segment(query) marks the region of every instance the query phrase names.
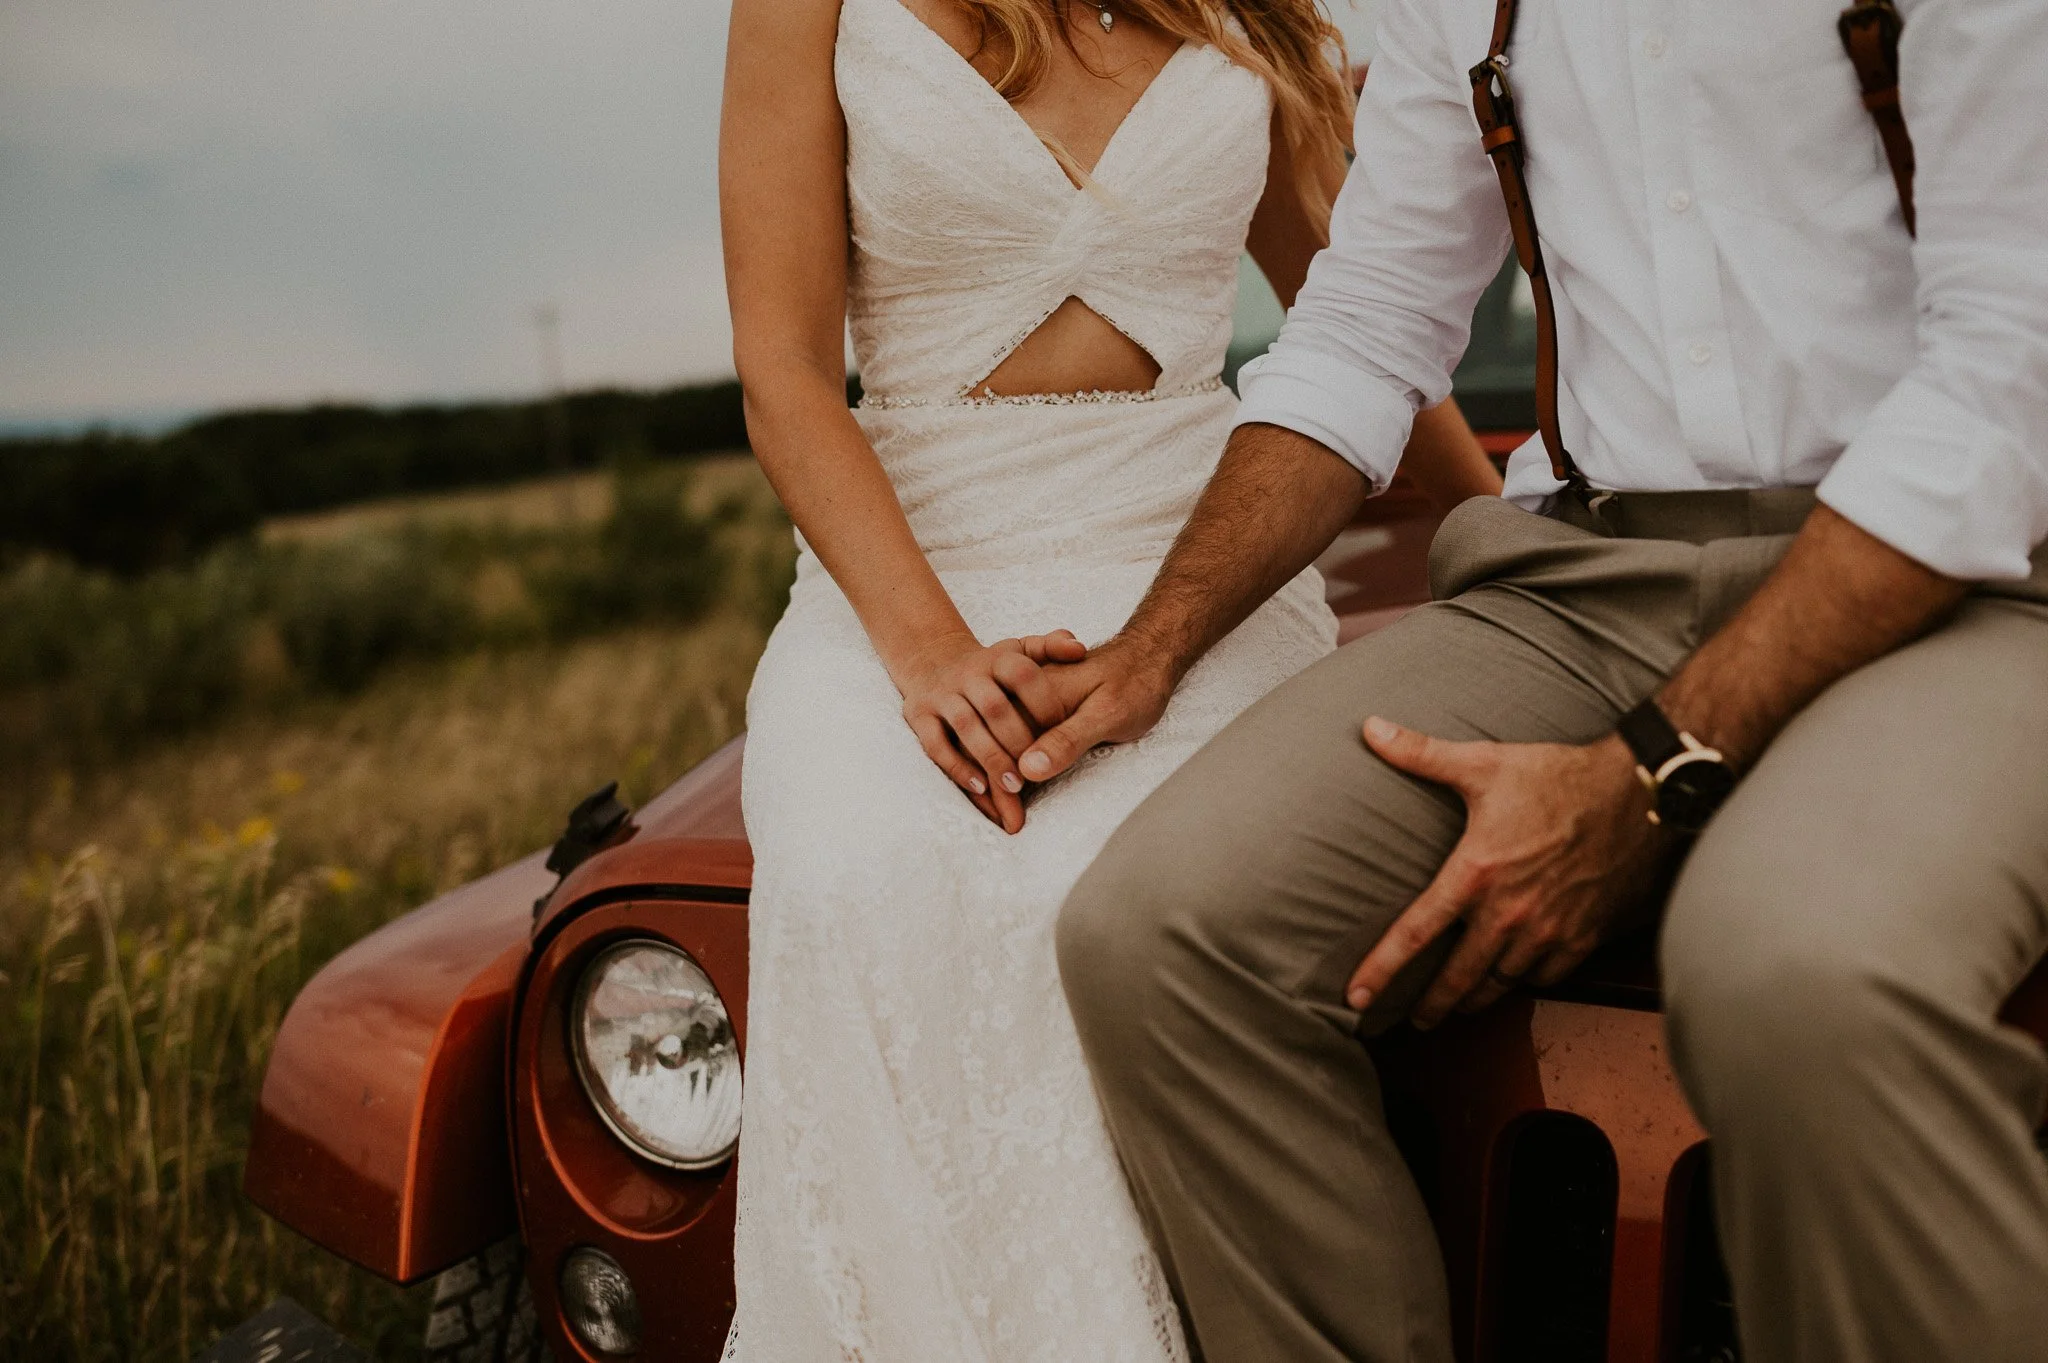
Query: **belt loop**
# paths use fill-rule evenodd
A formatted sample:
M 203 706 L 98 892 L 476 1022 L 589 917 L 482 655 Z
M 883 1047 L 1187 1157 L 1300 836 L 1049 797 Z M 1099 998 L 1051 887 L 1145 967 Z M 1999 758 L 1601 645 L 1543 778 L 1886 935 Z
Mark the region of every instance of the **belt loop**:
M 1579 509 L 1587 523 L 1584 528 L 1609 538 L 1619 537 L 1620 528 L 1607 512 L 1611 503 L 1617 513 L 1621 508 L 1615 503 L 1616 493 L 1610 490 L 1593 489 L 1575 468 L 1557 497 L 1570 499 Z

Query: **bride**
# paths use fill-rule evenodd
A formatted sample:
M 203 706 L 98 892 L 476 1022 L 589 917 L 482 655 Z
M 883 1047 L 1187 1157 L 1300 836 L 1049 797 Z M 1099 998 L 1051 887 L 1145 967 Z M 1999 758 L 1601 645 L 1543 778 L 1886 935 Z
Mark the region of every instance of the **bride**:
M 1040 663 L 1075 660 L 1126 620 L 1220 455 L 1236 403 L 1219 379 L 1243 249 L 1290 301 L 1323 237 L 1349 126 L 1339 38 L 1311 0 L 734 0 L 721 153 L 724 238 L 737 358 L 754 450 L 799 530 L 798 578 L 752 685 L 743 808 L 756 857 L 732 1357 L 755 1363 L 1183 1359 L 1177 1310 L 1142 1233 L 1098 1114 L 1056 976 L 1051 927 L 1067 889 L 1129 809 L 1247 704 L 1334 646 L 1334 623 L 1313 570 L 1289 583 L 1189 674 L 1161 723 L 1141 740 L 1098 752 L 1056 783 L 1028 791 L 1012 759 L 1055 714 Z M 1419 417 L 1409 468 L 1440 503 L 1499 486 L 1454 407 Z M 851 413 L 843 399 L 847 324 L 866 394 Z

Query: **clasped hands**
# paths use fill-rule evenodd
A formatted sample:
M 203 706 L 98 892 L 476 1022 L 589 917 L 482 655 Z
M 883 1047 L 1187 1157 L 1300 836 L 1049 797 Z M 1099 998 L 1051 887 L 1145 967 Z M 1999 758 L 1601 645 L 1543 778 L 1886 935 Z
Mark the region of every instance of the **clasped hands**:
M 1417 1025 L 1431 1027 L 1452 1012 L 1482 1009 L 1522 982 L 1553 985 L 1570 973 L 1646 895 L 1670 838 L 1652 825 L 1633 758 L 1617 735 L 1582 745 L 1445 741 L 1372 717 L 1361 733 L 1371 751 L 1400 771 L 1454 789 L 1467 806 L 1466 830 L 1436 875 L 1361 961 L 1345 989 L 1348 1006 L 1362 1010 L 1441 935 L 1462 923 L 1462 935 L 1411 1012 Z M 1149 730 L 1163 712 L 1177 678 L 1121 636 L 1091 651 L 1065 630 L 983 646 L 967 634 L 935 642 L 899 680 L 906 719 L 931 758 L 989 819 L 1013 834 L 1023 827 L 1026 786 L 1051 780 L 1097 744 L 1131 741 Z
M 935 638 L 891 672 L 903 700 L 903 716 L 927 755 L 987 818 L 1012 835 L 1023 828 L 1026 785 L 1045 782 L 1069 767 L 1090 746 L 1139 738 L 1162 714 L 1172 689 L 1171 678 L 1116 665 L 1123 651 L 1114 640 L 1092 653 L 1067 629 L 984 645 L 965 631 Z

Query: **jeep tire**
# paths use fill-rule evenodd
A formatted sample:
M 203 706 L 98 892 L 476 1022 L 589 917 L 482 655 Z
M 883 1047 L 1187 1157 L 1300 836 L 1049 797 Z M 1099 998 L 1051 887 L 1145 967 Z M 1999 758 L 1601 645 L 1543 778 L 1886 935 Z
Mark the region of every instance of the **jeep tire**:
M 512 1236 L 435 1277 L 432 1307 L 425 1330 L 424 1357 L 428 1363 L 552 1363 L 552 1356 L 541 1337 L 525 1269 L 526 1257 L 521 1240 Z

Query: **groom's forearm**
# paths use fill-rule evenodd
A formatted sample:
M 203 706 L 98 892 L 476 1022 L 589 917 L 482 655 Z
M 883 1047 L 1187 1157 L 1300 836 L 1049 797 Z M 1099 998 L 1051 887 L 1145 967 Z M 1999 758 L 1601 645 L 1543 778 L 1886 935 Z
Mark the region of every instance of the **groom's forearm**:
M 1674 724 L 1722 751 L 1739 770 L 1751 766 L 1788 720 L 1834 682 L 1923 634 L 1956 608 L 1969 586 L 1926 567 L 1822 504 L 1813 512 L 1779 565 L 1730 621 L 1697 650 L 1658 695 L 1659 703 Z
M 1290 429 L 1255 423 L 1235 430 L 1217 469 L 1144 598 L 1118 638 L 1164 665 L 1176 682 L 1209 649 L 1315 558 L 1350 521 L 1369 491 L 1363 475 L 1325 446 Z

